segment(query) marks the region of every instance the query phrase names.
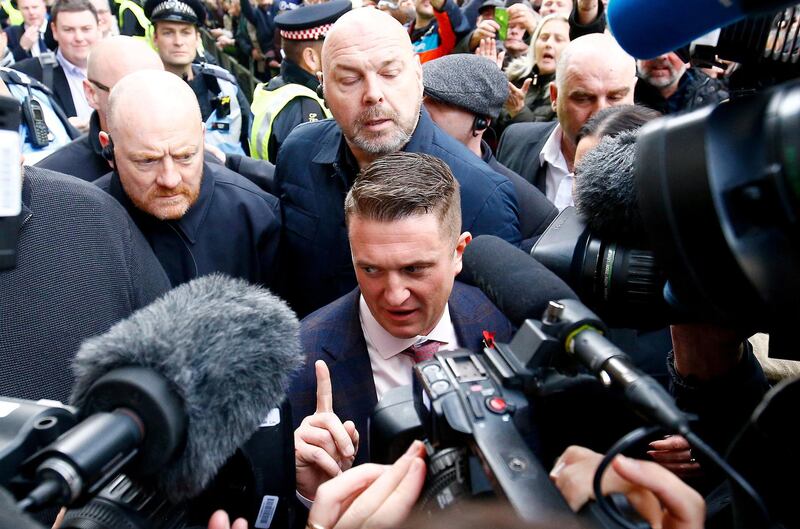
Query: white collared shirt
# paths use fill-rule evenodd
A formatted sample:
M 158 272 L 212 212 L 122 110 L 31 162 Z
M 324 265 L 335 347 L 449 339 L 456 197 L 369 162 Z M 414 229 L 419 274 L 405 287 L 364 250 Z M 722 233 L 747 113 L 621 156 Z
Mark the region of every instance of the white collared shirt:
M 83 87 L 83 82 L 87 77 L 87 71 L 73 64 L 66 59 L 59 48 L 56 53 L 56 59 L 64 71 L 67 80 L 69 84 L 71 94 L 77 117 L 83 120 L 89 118 L 93 110 L 88 104 Z
M 545 186 L 546 197 L 561 210 L 568 206 L 572 205 L 572 175 L 561 149 L 561 144 L 563 132 L 559 123 L 551 133 L 539 155 L 540 166 L 547 162 Z
M 412 370 L 414 363 L 413 357 L 400 353 L 415 343 L 430 340 L 435 340 L 443 343 L 439 350 L 453 350 L 459 347 L 454 327 L 449 312 L 449 304 L 446 304 L 441 319 L 428 335 L 405 339 L 397 338 L 388 333 L 376 320 L 369 309 L 362 294 L 359 303 L 359 312 L 361 327 L 366 343 L 371 365 L 378 401 L 388 390 L 401 386 L 411 384 L 413 376 Z

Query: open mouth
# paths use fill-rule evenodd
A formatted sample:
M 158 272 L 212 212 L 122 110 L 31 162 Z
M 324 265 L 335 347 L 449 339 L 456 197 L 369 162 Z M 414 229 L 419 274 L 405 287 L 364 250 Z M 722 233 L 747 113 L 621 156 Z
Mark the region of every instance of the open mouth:
M 387 309 L 386 312 L 390 319 L 398 321 L 407 320 L 417 312 L 417 309 Z
M 369 129 L 379 129 L 384 127 L 393 122 L 390 118 L 378 118 L 376 119 L 371 119 L 363 122 L 363 127 Z

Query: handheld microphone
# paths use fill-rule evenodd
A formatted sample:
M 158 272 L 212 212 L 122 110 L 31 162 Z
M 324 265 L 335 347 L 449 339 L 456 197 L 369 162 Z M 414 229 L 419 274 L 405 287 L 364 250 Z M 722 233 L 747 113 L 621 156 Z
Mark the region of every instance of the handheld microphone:
M 607 18 L 611 32 L 623 49 L 635 57 L 642 59 L 649 59 L 676 49 L 713 30 L 733 23 L 751 14 L 768 12 L 797 2 L 782 0 L 615 0 L 609 3 L 607 10 Z
M 501 238 L 490 235 L 481 235 L 472 240 L 465 250 L 463 256 L 463 268 L 460 278 L 480 288 L 489 298 L 514 325 L 519 326 L 528 318 L 540 319 L 550 300 L 569 298 L 578 299 L 577 295 L 558 277 L 526 253 Z
M 635 131 L 626 131 L 614 136 L 603 137 L 599 144 L 593 149 L 587 152 L 576 168 L 574 195 L 576 209 L 593 233 L 603 238 L 641 242 L 647 241 L 639 208 L 635 176 L 636 142 L 637 135 Z
M 677 406 L 673 397 L 652 377 L 635 366 L 630 357 L 604 336 L 605 326 L 597 316 L 579 301 L 571 299 L 550 302 L 542 320 L 542 328 L 546 334 L 558 340 L 566 351 L 607 385 L 616 384 L 623 392 L 626 400 L 633 409 L 647 419 L 671 431 L 685 435 L 690 431 L 687 417 Z
M 183 284 L 111 328 L 106 334 L 85 341 L 73 362 L 77 380 L 71 401 L 86 419 L 45 450 L 39 458 L 40 489 L 52 489 L 67 501 L 103 484 L 92 484 L 102 477 L 109 479 L 122 467 L 131 476 L 151 477 L 164 495 L 175 503 L 194 497 L 204 490 L 224 463 L 256 431 L 268 412 L 282 402 L 290 375 L 302 364 L 296 317 L 286 304 L 266 290 L 222 275 L 210 275 Z

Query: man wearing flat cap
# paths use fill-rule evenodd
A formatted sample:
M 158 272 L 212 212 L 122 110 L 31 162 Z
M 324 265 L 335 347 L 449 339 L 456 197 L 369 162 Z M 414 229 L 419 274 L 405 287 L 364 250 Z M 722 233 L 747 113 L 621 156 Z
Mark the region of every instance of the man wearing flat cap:
M 505 167 L 497 161 L 483 135 L 493 120 L 497 118 L 508 96 L 508 85 L 506 77 L 489 59 L 475 55 L 463 54 L 453 54 L 427 62 L 423 66 L 424 104 L 434 122 L 444 131 L 466 146 L 470 151 L 499 173 L 505 175 L 514 186 L 519 207 L 521 232 L 523 239 L 523 250 L 532 246 L 533 238 L 541 234 L 559 212 L 542 192 L 515 172 Z
M 190 85 L 198 100 L 206 129 L 206 142 L 217 147 L 227 154 L 245 155 L 248 150 L 248 133 L 251 122 L 251 113 L 248 101 L 240 89 L 234 76 L 220 67 L 206 63 L 195 64 L 200 38 L 199 28 L 205 21 L 205 9 L 199 0 L 148 0 L 144 8 L 145 14 L 154 25 L 153 41 L 166 70 L 182 78 Z
M 281 64 L 281 73 L 266 85 L 260 83 L 255 91 L 253 102 L 253 125 L 250 135 L 250 152 L 252 157 L 275 163 L 279 147 L 292 130 L 301 123 L 328 118 L 332 116 L 317 92 L 319 85 L 317 74 L 321 69 L 322 42 L 331 26 L 340 16 L 351 9 L 351 0 L 333 0 L 327 3 L 312 5 L 286 12 L 276 17 L 275 22 L 281 34 L 284 59 Z

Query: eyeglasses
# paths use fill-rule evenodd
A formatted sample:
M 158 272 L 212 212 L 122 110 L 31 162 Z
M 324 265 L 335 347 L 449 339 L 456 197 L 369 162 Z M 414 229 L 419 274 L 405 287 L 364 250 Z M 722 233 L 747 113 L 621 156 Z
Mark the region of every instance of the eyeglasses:
M 91 79 L 87 79 L 88 81 L 94 85 L 99 89 L 106 92 L 110 92 L 111 88 L 101 83 Z

